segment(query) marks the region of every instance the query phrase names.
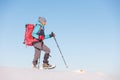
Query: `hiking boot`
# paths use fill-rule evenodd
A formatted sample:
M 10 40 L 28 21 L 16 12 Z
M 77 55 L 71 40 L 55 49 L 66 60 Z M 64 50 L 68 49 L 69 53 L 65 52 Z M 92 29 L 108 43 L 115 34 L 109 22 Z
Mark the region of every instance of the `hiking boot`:
M 43 63 L 43 68 L 46 69 L 52 68 L 52 65 L 45 63 Z
M 36 68 L 38 66 L 36 66 L 38 63 L 37 59 L 36 61 L 33 61 L 33 67 Z

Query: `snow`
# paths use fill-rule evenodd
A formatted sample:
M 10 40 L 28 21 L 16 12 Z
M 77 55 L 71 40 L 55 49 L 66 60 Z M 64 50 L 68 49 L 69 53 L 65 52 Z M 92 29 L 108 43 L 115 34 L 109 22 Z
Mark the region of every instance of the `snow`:
M 91 73 L 84 70 L 80 70 L 68 71 L 64 71 L 48 70 L 41 70 L 40 68 L 40 70 L 32 68 L 20 68 L 4 67 L 0 67 L 0 80 L 120 80 L 120 78 L 115 78 L 117 79 L 110 77 L 112 76 L 108 76 L 101 72 L 93 73 L 91 71 Z

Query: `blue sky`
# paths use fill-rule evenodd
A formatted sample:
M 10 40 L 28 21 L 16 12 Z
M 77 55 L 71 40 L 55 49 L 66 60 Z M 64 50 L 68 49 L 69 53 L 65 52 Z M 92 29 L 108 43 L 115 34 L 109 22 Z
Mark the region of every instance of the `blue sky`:
M 38 16 L 42 16 L 46 17 L 47 21 L 46 30 L 46 34 L 48 34 L 52 31 L 56 33 L 56 37 L 60 47 L 62 51 L 70 70 L 78 69 L 82 68 L 89 71 L 98 71 L 112 73 L 119 73 L 120 63 L 119 64 L 120 58 L 120 1 L 118 0 L 1 0 L 0 3 L 0 36 L 0 66 L 25 67 L 31 67 L 32 65 L 31 63 L 33 58 L 34 52 L 34 48 L 32 47 L 27 47 L 24 45 L 22 43 L 24 39 L 25 24 L 30 23 L 36 24 Z M 51 49 L 51 53 L 52 57 L 50 58 L 50 62 L 57 65 L 56 71 L 57 70 L 64 70 L 65 68 L 64 64 L 62 60 L 61 56 L 53 39 L 47 39 L 49 40 L 45 40 L 46 45 Z M 42 62 L 43 53 L 42 51 L 41 60 Z

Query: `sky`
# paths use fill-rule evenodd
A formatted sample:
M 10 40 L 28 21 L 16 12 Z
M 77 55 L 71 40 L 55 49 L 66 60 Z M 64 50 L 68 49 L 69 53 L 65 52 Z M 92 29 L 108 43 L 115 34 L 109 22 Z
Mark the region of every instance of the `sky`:
M 90 71 L 95 72 L 93 71 L 105 72 L 109 73 L 120 74 L 119 68 L 120 68 L 120 35 L 120 1 L 118 0 L 0 0 L 0 54 L 0 66 L 21 67 L 32 67 L 32 62 L 34 54 L 34 48 L 32 47 L 27 47 L 23 44 L 24 38 L 25 28 L 25 24 L 31 23 L 35 25 L 39 16 L 44 16 L 47 20 L 47 24 L 45 27 L 45 33 L 49 35 L 52 31 L 56 34 L 56 38 L 66 62 L 69 67 L 67 70 L 83 69 L 87 71 Z M 51 55 L 50 60 L 49 58 L 51 64 L 56 64 L 56 70 L 66 70 L 64 63 L 55 42 L 52 38 L 44 41 L 47 46 L 51 49 Z M 41 65 L 43 64 L 42 63 L 44 52 L 42 52 L 40 60 L 41 60 Z

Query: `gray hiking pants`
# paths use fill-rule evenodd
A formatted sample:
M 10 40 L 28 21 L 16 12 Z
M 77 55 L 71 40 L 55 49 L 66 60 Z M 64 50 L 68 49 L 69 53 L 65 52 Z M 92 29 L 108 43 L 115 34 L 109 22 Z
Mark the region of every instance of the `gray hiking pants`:
M 36 65 L 39 58 L 40 58 L 41 50 L 45 52 L 44 57 L 43 63 L 47 63 L 48 65 L 48 61 L 50 50 L 45 44 L 41 42 L 38 42 L 34 44 L 33 45 L 35 49 L 35 52 L 33 61 L 33 65 Z

